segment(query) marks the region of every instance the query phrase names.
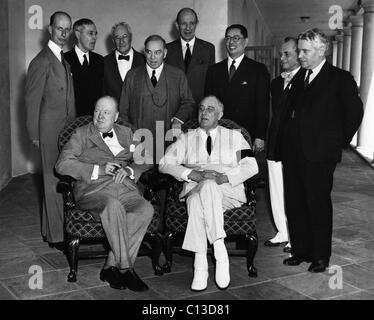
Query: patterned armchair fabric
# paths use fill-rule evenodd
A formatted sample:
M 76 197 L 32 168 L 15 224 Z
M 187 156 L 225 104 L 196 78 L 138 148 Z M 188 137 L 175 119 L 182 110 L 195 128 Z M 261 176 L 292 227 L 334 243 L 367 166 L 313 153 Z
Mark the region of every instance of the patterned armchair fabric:
M 73 193 L 74 179 L 68 176 L 62 176 L 57 190 L 63 194 L 64 204 L 65 224 L 65 240 L 67 248 L 67 254 L 70 266 L 70 271 L 68 278 L 68 282 L 75 282 L 76 278 L 78 263 L 78 251 L 81 239 L 106 239 L 105 233 L 100 222 L 95 220 L 90 212 L 85 210 L 81 210 L 76 207 Z M 145 236 L 151 239 L 152 251 L 152 264 L 156 274 L 159 275 L 163 273 L 158 261 L 162 250 L 162 236 L 159 232 L 160 226 L 160 213 L 158 204 L 153 192 L 146 187 L 147 200 L 150 200 L 154 208 L 154 215 Z M 61 132 L 59 136 L 58 146 L 60 151 L 69 139 L 76 128 L 87 124 L 92 121 L 92 116 L 82 116 L 67 124 Z M 117 121 L 118 124 L 125 124 L 120 118 Z
M 224 211 L 224 227 L 228 236 L 235 237 L 241 237 L 247 241 L 247 268 L 250 276 L 254 277 L 257 276 L 257 271 L 253 264 L 254 257 L 257 250 L 258 243 L 255 225 L 256 218 L 255 217 L 256 206 L 255 193 L 252 179 L 248 179 L 244 184 L 247 198 L 247 202 L 240 207 Z M 164 267 L 164 272 L 170 272 L 172 261 L 172 243 L 173 239 L 176 234 L 185 232 L 187 225 L 188 217 L 186 203 L 178 199 L 184 183 L 174 180 L 169 188 L 166 201 L 165 224 L 167 232 L 165 235 L 165 253 L 167 261 Z M 252 145 L 250 135 L 245 129 L 228 119 L 220 119 L 219 125 L 232 129 L 239 129 L 250 145 Z M 185 133 L 189 129 L 194 129 L 198 127 L 198 120 L 191 120 L 182 125 L 182 129 Z

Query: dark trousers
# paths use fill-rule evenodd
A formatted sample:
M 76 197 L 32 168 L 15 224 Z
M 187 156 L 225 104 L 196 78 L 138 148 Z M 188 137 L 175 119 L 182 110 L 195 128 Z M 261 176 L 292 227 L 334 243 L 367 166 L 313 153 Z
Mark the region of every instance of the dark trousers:
M 298 132 L 293 127 L 285 137 L 287 146 L 283 148 L 283 165 L 285 205 L 292 248 L 292 254 L 305 257 L 313 261 L 324 259 L 328 260 L 331 255 L 332 225 L 332 208 L 331 193 L 333 185 L 333 176 L 336 166 L 336 162 L 312 162 L 307 160 L 303 154 Z

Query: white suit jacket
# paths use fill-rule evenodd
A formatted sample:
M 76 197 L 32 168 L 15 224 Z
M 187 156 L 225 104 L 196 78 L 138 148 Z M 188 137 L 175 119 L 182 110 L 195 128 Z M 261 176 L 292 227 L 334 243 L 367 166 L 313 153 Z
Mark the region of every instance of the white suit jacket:
M 218 125 L 216 136 L 212 148 L 210 157 L 206 150 L 205 143 L 201 136 L 201 128 L 190 130 L 186 133 L 180 135 L 176 142 L 169 146 L 164 156 L 160 161 L 159 168 L 160 172 L 172 175 L 175 179 L 186 182 L 180 195 L 181 199 L 197 185 L 197 182 L 186 180 L 186 170 L 194 169 L 197 170 L 204 170 L 208 169 L 227 174 L 229 182 L 221 185 L 225 192 L 231 195 L 242 202 L 246 201 L 243 182 L 254 175 L 258 173 L 258 168 L 257 163 L 254 157 L 246 157 L 242 158 L 241 151 L 252 149 L 239 130 L 228 129 Z

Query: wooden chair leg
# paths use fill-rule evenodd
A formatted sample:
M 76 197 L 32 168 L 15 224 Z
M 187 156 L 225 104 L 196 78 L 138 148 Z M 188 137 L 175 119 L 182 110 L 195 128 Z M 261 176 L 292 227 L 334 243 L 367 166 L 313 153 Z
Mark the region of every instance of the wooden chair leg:
M 251 277 L 257 277 L 257 270 L 255 266 L 254 265 L 254 258 L 256 254 L 258 246 L 258 237 L 256 232 L 251 233 L 246 235 L 246 240 L 248 244 L 247 253 L 247 264 L 248 276 Z
M 78 257 L 78 253 L 80 241 L 79 237 L 73 237 L 69 239 L 69 241 L 67 251 L 68 259 L 70 267 L 70 271 L 68 275 L 68 282 L 76 282 L 77 280 Z
M 164 236 L 164 252 L 166 260 L 165 264 L 163 266 L 163 272 L 165 273 L 169 273 L 171 272 L 172 260 L 172 244 L 175 233 L 171 232 L 167 232 Z
M 157 233 L 152 235 L 151 234 L 152 240 L 152 252 L 151 257 L 152 255 L 152 265 L 156 276 L 157 275 L 163 275 L 163 268 L 160 266 L 159 261 L 163 246 L 163 238 L 161 234 Z

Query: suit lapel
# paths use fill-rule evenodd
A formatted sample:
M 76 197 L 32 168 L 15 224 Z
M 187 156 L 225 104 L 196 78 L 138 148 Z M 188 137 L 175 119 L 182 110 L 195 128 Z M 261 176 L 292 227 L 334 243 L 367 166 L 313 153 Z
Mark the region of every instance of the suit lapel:
M 184 64 L 183 53 L 181 41 L 182 40 L 178 39 L 176 45 L 177 48 L 176 53 L 176 60 L 179 68 L 185 72 L 185 68 Z M 192 56 L 192 58 L 190 62 L 190 66 L 191 65 L 193 57 L 193 53 Z
M 109 61 L 110 65 L 110 67 L 114 73 L 114 77 L 117 79 L 114 81 L 123 83 L 118 67 L 118 65 L 116 59 L 115 51 L 114 50 Z
M 94 126 L 95 125 L 91 124 L 89 130 L 88 134 L 88 138 L 100 149 L 112 155 L 113 155 L 109 148 L 103 140 L 99 132 Z

